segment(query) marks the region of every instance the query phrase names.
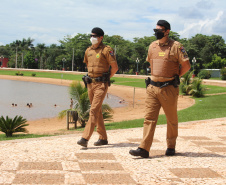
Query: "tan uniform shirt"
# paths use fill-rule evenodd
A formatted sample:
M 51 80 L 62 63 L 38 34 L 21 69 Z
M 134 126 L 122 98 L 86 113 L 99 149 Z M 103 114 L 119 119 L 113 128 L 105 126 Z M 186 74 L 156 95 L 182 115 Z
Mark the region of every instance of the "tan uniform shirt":
M 152 73 L 155 72 L 154 74 L 157 72 L 153 70 L 158 70 L 157 75 L 151 74 L 151 79 L 154 81 L 158 81 L 162 82 L 171 80 L 173 79 L 173 75 L 176 75 L 176 72 L 179 76 L 179 64 L 180 64 L 188 60 L 188 56 L 183 46 L 178 42 L 171 39 L 167 39 L 169 40 L 165 43 L 160 45 L 159 40 L 152 42 L 149 47 L 147 59 L 146 59 L 151 65 L 151 69 Z M 169 62 L 164 64 L 157 63 L 160 62 Z M 153 68 L 153 61 L 156 68 Z M 161 74 L 162 71 L 162 76 Z
M 109 46 L 107 46 L 102 43 L 98 46 L 98 47 L 94 49 L 92 46 L 88 48 L 87 49 L 85 53 L 84 60 L 83 62 L 87 64 L 88 71 L 88 75 L 91 77 L 97 77 L 102 76 L 103 73 L 108 72 L 109 68 L 111 63 L 116 62 L 115 54 L 114 53 L 113 49 Z

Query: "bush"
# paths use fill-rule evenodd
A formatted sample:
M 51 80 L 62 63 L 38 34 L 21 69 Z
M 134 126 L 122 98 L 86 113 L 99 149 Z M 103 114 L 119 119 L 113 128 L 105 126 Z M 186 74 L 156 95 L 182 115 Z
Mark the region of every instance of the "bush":
M 222 68 L 224 69 L 221 69 L 220 73 L 221 71 L 221 78 L 222 80 L 226 80 L 226 68 Z
M 181 82 L 179 88 L 181 93 L 185 95 L 189 95 L 189 91 L 192 89 L 191 84 L 191 79 L 193 72 L 194 71 L 188 71 L 186 74 L 185 73 L 181 79 Z
M 36 73 L 32 73 L 31 76 L 35 77 L 36 75 Z
M 201 79 L 208 79 L 212 76 L 211 75 L 210 71 L 205 70 L 201 70 L 198 74 L 198 77 Z
M 6 137 L 12 137 L 12 134 L 18 132 L 29 132 L 23 127 L 28 126 L 28 124 L 24 124 L 28 121 L 21 116 L 17 117 L 19 116 L 14 117 L 14 119 L 12 119 L 7 116 L 6 115 L 6 120 L 2 115 L 0 118 L 0 131 L 6 134 Z
M 18 76 L 23 76 L 24 74 L 18 71 L 16 74 Z
M 141 69 L 140 72 L 141 75 L 145 75 L 146 73 L 144 69 Z
M 128 72 L 128 74 L 132 74 L 130 75 L 134 74 L 133 68 L 132 70 L 131 68 Z
M 189 91 L 189 95 L 192 95 L 194 97 L 203 97 L 204 95 L 204 91 L 206 90 L 202 85 L 202 80 L 198 78 L 194 78 L 196 79 L 193 79 L 191 86 L 192 89 Z

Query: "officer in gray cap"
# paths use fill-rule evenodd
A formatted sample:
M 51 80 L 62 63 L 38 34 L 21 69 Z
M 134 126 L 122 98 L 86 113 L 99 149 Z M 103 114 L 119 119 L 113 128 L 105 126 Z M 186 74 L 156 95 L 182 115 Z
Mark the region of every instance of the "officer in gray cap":
M 147 90 L 146 91 L 146 112 L 144 122 L 143 134 L 143 138 L 139 146 L 136 150 L 130 150 L 129 153 L 134 156 L 140 156 L 144 158 L 149 158 L 149 151 L 151 147 L 158 118 L 160 109 L 162 107 L 165 113 L 167 120 L 167 135 L 166 133 L 167 149 L 164 155 L 170 156 L 175 155 L 176 139 L 178 135 L 178 125 L 177 108 L 177 104 L 179 92 L 179 86 L 178 88 L 180 82 L 179 78 L 187 72 L 190 68 L 190 64 L 188 56 L 184 48 L 180 43 L 169 38 L 169 35 L 171 28 L 170 24 L 165 20 L 159 20 L 154 30 L 157 40 L 150 44 L 146 61 L 150 62 L 151 74 L 151 78 L 147 78 L 146 81 Z

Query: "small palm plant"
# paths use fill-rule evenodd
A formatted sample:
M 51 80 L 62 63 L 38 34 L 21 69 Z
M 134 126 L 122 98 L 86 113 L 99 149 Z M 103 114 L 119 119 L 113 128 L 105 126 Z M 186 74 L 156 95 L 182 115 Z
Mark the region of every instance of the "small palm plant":
M 85 127 L 85 123 L 87 122 L 89 118 L 90 106 L 90 102 L 89 100 L 87 88 L 83 87 L 79 82 L 73 82 L 70 86 L 69 92 L 74 103 L 74 107 L 71 109 L 64 110 L 59 113 L 58 116 L 61 119 L 66 116 L 68 110 L 75 110 L 78 114 L 78 120 L 82 127 Z M 105 121 L 109 121 L 112 119 L 112 115 L 113 111 L 109 105 L 105 104 L 103 104 L 102 107 L 103 117 Z
M 26 119 L 21 116 L 15 116 L 14 119 L 12 119 L 7 116 L 6 115 L 6 120 L 2 115 L 0 118 L 0 131 L 6 134 L 6 137 L 12 137 L 13 133 L 19 132 L 23 132 L 27 133 L 28 131 L 23 127 L 30 125 L 28 124 L 24 124 L 28 121 Z
M 189 93 L 192 88 L 191 84 L 192 82 L 191 83 L 191 79 L 193 72 L 192 70 L 191 72 L 187 72 L 187 73 L 183 75 L 183 78 L 181 78 L 180 91 L 183 93 L 181 94 L 188 95 L 189 95 Z
M 207 89 L 203 87 L 202 84 L 202 79 L 197 78 L 193 80 L 191 87 L 192 88 L 189 92 L 189 95 L 192 95 L 194 97 L 203 97 L 204 95 L 204 91 Z

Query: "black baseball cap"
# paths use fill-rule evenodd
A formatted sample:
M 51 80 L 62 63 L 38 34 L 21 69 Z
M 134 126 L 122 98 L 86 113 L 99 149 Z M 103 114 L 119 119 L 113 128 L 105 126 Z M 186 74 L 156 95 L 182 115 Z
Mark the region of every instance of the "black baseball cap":
M 171 27 L 169 23 L 165 20 L 159 20 L 157 23 L 157 25 L 162 26 L 166 28 L 167 31 L 168 29 L 171 30 Z
M 96 27 L 92 29 L 91 33 L 94 33 L 99 36 L 104 36 L 104 32 L 101 28 L 97 27 Z

